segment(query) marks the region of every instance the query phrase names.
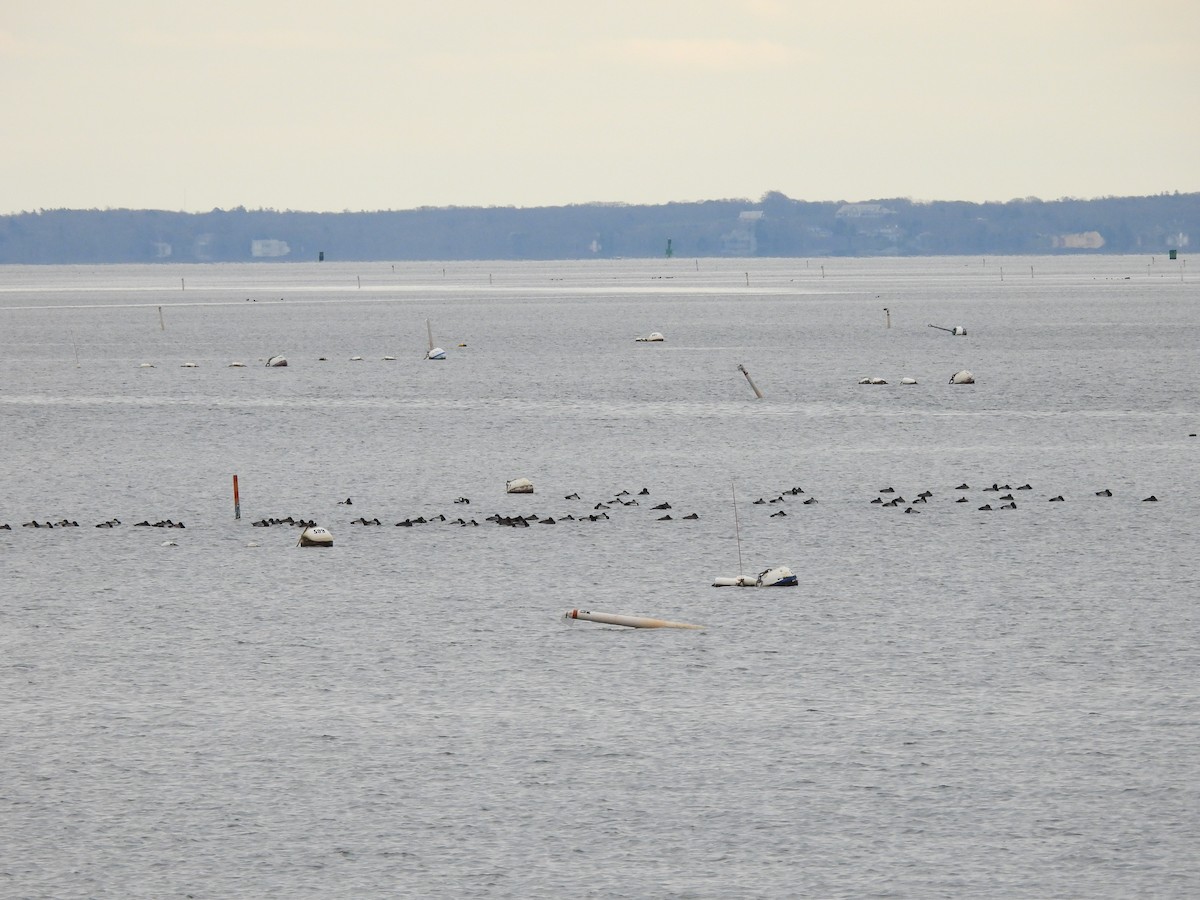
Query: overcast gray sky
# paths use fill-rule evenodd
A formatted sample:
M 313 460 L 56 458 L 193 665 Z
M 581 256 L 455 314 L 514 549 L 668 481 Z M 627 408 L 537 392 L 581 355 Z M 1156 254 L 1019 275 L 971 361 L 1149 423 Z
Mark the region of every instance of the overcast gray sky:
M 1200 4 L 1194 0 L 769 0 L 325 0 L 204 0 L 4 0 L 0 5 L 0 212 L 60 208 L 370 210 L 441 206 L 539 206 L 594 202 L 644 203 L 758 197 L 771 190 L 806 200 L 995 200 L 1149 194 L 1200 191 Z

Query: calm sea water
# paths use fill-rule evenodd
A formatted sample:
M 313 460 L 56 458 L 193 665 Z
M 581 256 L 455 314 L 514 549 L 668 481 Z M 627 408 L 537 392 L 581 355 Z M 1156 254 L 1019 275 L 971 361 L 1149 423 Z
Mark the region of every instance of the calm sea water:
M 1188 897 L 1200 894 L 1200 654 L 1197 615 L 1200 287 L 1184 262 L 1148 257 L 855 260 L 708 260 L 0 268 L 0 456 L 4 461 L 0 529 L 0 897 L 417 897 Z M 563 619 L 571 607 L 705 624 L 704 631 L 633 630 Z M 711 589 L 711 578 L 783 564 L 799 573 L 798 589 Z M 335 533 L 333 550 L 296 549 L 297 528 L 254 521 L 311 517 Z M 558 524 L 513 528 L 486 521 L 492 514 L 553 517 Z M 427 318 L 448 359 L 425 362 Z M 505 495 L 506 480 L 531 478 L 534 495 Z M 22 523 L 66 520 L 80 527 L 26 529 Z M 442 515 L 447 521 L 397 528 L 396 521 Z M 240 477 L 241 520 L 234 519 L 233 475 Z M 977 384 L 947 384 L 964 367 Z M 134 526 L 171 519 L 185 529 Z

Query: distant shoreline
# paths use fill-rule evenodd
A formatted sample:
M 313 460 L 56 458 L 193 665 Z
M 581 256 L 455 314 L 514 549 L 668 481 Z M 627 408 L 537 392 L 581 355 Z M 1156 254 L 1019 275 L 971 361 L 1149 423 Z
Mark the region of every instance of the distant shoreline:
M 0 264 L 72 264 L 297 261 L 546 260 L 678 257 L 835 257 L 1059 254 L 1185 254 L 1200 238 L 1200 193 L 1044 201 L 1034 198 L 984 203 L 950 201 L 916 202 L 903 198 L 857 203 L 795 200 L 773 191 L 756 201 L 734 199 L 651 205 L 591 204 L 554 207 L 454 207 L 391 211 L 324 213 L 236 209 L 194 213 L 151 210 L 43 210 L 0 216 Z

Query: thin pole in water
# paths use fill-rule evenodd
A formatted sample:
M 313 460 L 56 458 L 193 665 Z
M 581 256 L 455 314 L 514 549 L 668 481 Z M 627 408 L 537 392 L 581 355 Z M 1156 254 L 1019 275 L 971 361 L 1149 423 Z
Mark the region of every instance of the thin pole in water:
M 740 524 L 737 511 L 735 482 L 731 480 L 731 489 L 733 497 L 733 504 L 735 523 L 735 536 L 737 545 L 739 578 L 743 577 L 743 566 L 740 539 Z
M 751 378 L 748 372 L 741 363 L 738 366 L 738 370 L 743 373 L 758 399 L 763 399 L 763 394 L 757 387 Z
M 240 503 L 239 492 L 238 477 L 235 473 L 233 476 L 233 490 L 235 513 L 235 519 L 240 519 Z
M 165 331 L 165 324 L 163 316 L 162 307 L 159 305 L 158 310 L 160 322 L 160 330 Z
M 885 312 L 885 316 L 886 328 L 890 329 L 890 313 L 889 309 L 885 307 L 883 310 Z

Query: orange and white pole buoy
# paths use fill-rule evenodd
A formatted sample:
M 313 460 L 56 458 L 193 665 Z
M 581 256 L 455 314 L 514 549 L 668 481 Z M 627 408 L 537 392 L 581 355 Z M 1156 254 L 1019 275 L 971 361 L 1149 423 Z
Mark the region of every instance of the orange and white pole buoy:
M 235 511 L 235 519 L 240 519 L 240 504 L 238 480 L 238 476 L 234 473 L 233 478 L 233 491 Z
M 635 628 L 673 628 L 699 630 L 705 626 L 670 621 L 654 618 L 622 615 L 574 609 L 564 614 L 565 618 L 575 619 Z

